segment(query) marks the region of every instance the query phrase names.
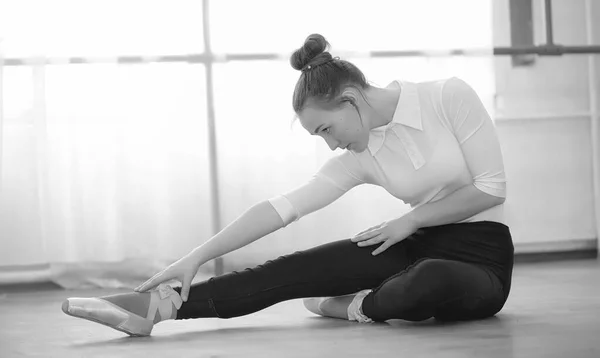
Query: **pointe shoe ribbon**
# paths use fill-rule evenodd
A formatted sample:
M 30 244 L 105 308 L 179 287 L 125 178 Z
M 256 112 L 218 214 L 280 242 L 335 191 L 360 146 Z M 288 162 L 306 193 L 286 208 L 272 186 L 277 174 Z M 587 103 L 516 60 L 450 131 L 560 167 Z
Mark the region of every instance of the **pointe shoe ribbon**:
M 154 294 L 152 294 L 146 319 L 153 321 L 155 317 L 157 310 L 163 320 L 171 317 L 172 313 L 172 307 L 175 306 L 176 310 L 180 308 L 183 302 L 180 295 L 169 285 L 159 285 L 156 291 L 158 292 L 158 297 Z
M 350 304 L 347 309 L 348 319 L 351 321 L 356 321 L 360 323 L 373 323 L 373 320 L 365 315 L 363 313 L 361 309 L 362 303 L 364 299 L 372 290 L 364 290 L 357 293 Z

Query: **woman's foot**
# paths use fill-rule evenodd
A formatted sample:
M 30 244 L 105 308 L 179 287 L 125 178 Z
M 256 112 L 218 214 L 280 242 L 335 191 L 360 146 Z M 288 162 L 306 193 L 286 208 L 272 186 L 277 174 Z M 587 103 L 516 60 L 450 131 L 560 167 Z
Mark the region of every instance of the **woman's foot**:
M 130 293 L 106 296 L 95 298 L 69 298 L 62 304 L 62 309 L 66 314 L 100 323 L 134 336 L 146 336 L 150 334 L 155 323 L 168 319 L 176 319 L 177 311 L 181 306 L 182 301 L 178 293 L 169 286 L 159 286 L 158 290 L 144 293 Z
M 354 293 L 350 295 L 331 297 L 325 297 L 307 298 L 303 300 L 305 307 L 310 311 L 316 314 L 326 317 L 336 318 L 348 320 L 347 310 L 355 295 Z
M 322 316 L 357 321 L 363 323 L 369 323 L 373 321 L 364 315 L 361 308 L 363 299 L 372 290 L 364 290 L 357 293 L 343 296 L 329 297 L 308 298 L 303 300 L 306 308 L 310 311 Z

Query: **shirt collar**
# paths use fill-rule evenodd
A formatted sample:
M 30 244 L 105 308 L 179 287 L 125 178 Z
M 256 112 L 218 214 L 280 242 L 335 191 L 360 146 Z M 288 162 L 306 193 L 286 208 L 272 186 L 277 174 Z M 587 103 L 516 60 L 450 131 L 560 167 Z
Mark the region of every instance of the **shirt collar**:
M 387 129 L 399 124 L 410 127 L 415 129 L 422 130 L 422 121 L 418 90 L 416 83 L 401 81 L 394 81 L 390 86 L 398 86 L 401 88 L 401 92 L 399 100 L 391 122 L 384 126 L 373 129 L 370 133 L 368 146 L 369 150 L 373 156 L 381 149 L 385 140 Z

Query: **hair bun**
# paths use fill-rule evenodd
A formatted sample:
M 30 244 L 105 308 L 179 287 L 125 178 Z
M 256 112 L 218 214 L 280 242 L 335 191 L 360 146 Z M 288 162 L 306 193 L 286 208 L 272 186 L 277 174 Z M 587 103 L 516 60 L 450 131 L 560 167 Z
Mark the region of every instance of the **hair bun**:
M 290 62 L 292 67 L 297 70 L 301 70 L 310 63 L 316 58 L 323 54 L 325 56 L 329 59 L 332 56 L 326 51 L 330 45 L 327 41 L 322 35 L 318 34 L 310 34 L 306 39 L 303 46 L 294 52 L 290 58 Z

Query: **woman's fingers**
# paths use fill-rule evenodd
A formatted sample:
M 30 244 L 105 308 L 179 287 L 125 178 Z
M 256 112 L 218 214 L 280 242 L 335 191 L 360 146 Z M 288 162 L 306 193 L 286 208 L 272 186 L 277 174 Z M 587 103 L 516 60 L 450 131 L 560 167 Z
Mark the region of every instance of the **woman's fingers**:
M 389 247 L 394 244 L 389 241 L 391 240 L 386 240 L 388 241 L 383 242 L 377 249 L 372 252 L 372 255 L 377 255 L 383 252 L 389 248 Z
M 158 273 L 148 280 L 141 285 L 137 287 L 134 291 L 139 292 L 146 292 L 146 291 L 156 287 L 157 286 L 161 283 L 169 280 L 173 278 L 172 277 L 166 276 L 166 271 L 161 271 L 163 272 Z
M 381 233 L 377 230 L 379 229 L 373 229 L 373 230 L 366 232 L 360 235 L 358 235 L 351 239 L 352 242 L 357 242 L 361 241 L 368 240 L 380 234 Z
M 190 288 L 193 277 L 184 277 L 183 281 L 182 282 L 181 297 L 184 302 L 187 302 L 189 295 Z
M 367 240 L 376 236 L 380 234 L 382 227 L 386 224 L 384 223 L 374 226 L 355 235 L 351 240 L 353 242 L 357 242 Z
M 354 237 L 356 237 L 365 233 L 376 228 L 377 227 L 373 227 L 366 229 L 356 234 Z
M 149 283 L 149 282 L 160 274 L 160 272 L 154 275 L 149 279 L 135 288 L 134 289 L 135 292 L 141 292 L 142 288 Z
M 370 238 L 368 240 L 360 241 L 357 245 L 362 247 L 377 244 L 383 241 L 384 241 L 384 236 L 379 233 L 377 233 L 377 235 Z

